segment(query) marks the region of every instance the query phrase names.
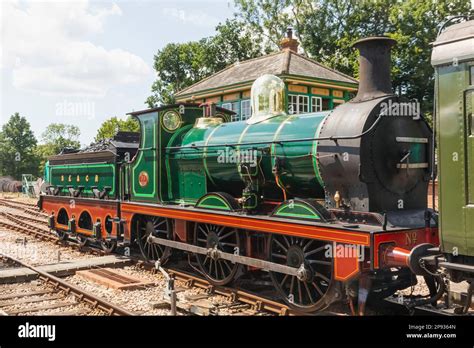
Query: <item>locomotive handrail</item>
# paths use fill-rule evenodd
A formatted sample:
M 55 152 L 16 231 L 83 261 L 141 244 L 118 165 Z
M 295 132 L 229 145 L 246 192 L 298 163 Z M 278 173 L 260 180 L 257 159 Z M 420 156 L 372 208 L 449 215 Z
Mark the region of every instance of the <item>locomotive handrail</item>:
M 372 125 L 365 131 L 361 133 L 356 135 L 344 136 L 335 136 L 312 138 L 295 139 L 287 140 L 271 141 L 251 142 L 245 143 L 223 144 L 201 145 L 194 145 L 166 147 L 166 150 L 176 150 L 188 148 L 191 149 L 207 148 L 220 147 L 232 147 L 252 145 L 278 144 L 288 143 L 303 142 L 312 141 L 327 140 L 331 140 L 337 142 L 337 140 L 348 140 L 360 138 L 364 136 L 373 131 L 375 127 L 380 120 L 385 114 L 379 114 L 379 115 Z
M 458 20 L 462 19 L 466 20 L 470 19 L 468 15 L 458 15 L 456 16 L 448 17 L 441 25 L 439 29 L 437 35 L 437 39 L 441 34 L 448 26 L 449 25 L 451 25 L 454 20 Z

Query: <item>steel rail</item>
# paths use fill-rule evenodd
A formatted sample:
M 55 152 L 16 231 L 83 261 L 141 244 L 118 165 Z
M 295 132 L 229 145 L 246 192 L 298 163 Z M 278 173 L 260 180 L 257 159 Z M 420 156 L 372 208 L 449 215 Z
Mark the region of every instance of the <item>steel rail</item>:
M 45 239 L 52 242 L 56 242 L 60 240 L 57 237 L 52 234 L 47 234 L 49 233 L 35 231 L 18 225 L 7 223 L 3 221 L 0 221 L 0 227 L 16 232 L 28 234 L 40 239 Z
M 213 293 L 227 297 L 235 301 L 250 305 L 256 311 L 264 311 L 284 316 L 319 315 L 317 314 L 310 314 L 298 311 L 282 303 L 244 291 L 233 288 L 221 286 L 214 286 L 205 279 L 198 276 L 174 269 L 166 268 L 167 272 L 173 275 L 176 279 L 202 289 L 211 290 Z M 7 223 L 0 221 L 0 226 L 32 235 L 36 237 L 47 237 L 52 240 L 57 242 L 60 240 L 55 236 L 33 231 L 29 229 L 20 226 Z M 133 261 L 146 267 L 150 270 L 156 271 L 153 264 L 147 262 L 137 258 L 131 257 Z M 339 313 L 325 311 L 319 314 L 329 315 L 344 315 Z M 288 271 L 292 273 L 298 269 L 292 268 Z M 162 240 L 165 242 L 172 242 L 167 240 Z M 85 249 L 83 247 L 80 251 Z M 70 247 L 74 246 L 69 244 Z
M 38 224 L 38 222 L 30 220 L 32 222 L 30 223 L 21 220 L 13 214 L 4 212 L 0 212 L 0 215 L 12 221 L 22 227 L 34 229 L 35 231 L 48 234 L 50 231 L 40 227 L 30 224 L 33 223 Z
M 0 203 L 5 203 L 13 205 L 19 205 L 23 207 L 34 208 L 38 209 L 37 205 L 29 203 L 20 202 L 16 201 L 13 201 L 9 199 L 0 198 Z
M 194 287 L 206 290 L 211 293 L 223 296 L 229 298 L 233 301 L 237 301 L 251 306 L 256 311 L 265 311 L 282 316 L 291 316 L 314 315 L 295 310 L 285 304 L 241 290 L 236 289 L 224 286 L 217 286 L 212 284 L 206 279 L 199 276 L 182 271 L 167 267 L 163 267 L 169 275 L 174 277 L 174 279 L 185 283 L 187 287 Z M 136 264 L 155 272 L 157 271 L 155 267 L 152 263 L 144 261 L 140 259 L 135 259 Z M 324 314 L 333 314 L 331 313 L 325 312 Z
M 91 254 L 98 255 L 104 255 L 106 254 L 102 249 L 89 247 L 90 246 L 81 246 L 77 244 L 66 241 L 61 241 L 55 234 L 51 234 L 42 232 L 38 232 L 30 229 L 30 226 L 24 227 L 0 221 L 0 227 L 2 227 L 15 232 L 27 234 L 39 239 L 40 240 L 47 241 L 59 244 L 63 246 L 71 248 L 80 252 L 87 252 Z M 2 214 L 0 211 L 0 215 Z
M 24 267 L 31 269 L 45 280 L 54 284 L 61 289 L 69 293 L 71 293 L 76 297 L 83 301 L 87 302 L 94 307 L 98 308 L 114 316 L 134 316 L 137 315 L 123 308 L 113 304 L 102 298 L 88 292 L 53 275 L 28 264 L 2 252 L 0 252 L 0 256 L 10 260 Z

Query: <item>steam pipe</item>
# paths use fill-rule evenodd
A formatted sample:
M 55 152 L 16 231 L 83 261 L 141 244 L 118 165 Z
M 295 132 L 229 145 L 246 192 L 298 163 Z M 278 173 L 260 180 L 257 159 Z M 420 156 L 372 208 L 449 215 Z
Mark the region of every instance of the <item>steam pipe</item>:
M 380 251 L 380 256 L 381 264 L 386 267 L 409 267 L 411 271 L 415 274 L 420 275 L 430 275 L 425 268 L 420 265 L 420 259 L 427 256 L 432 255 L 432 251 L 433 245 L 428 243 L 422 243 L 409 250 L 390 244 L 383 246 Z

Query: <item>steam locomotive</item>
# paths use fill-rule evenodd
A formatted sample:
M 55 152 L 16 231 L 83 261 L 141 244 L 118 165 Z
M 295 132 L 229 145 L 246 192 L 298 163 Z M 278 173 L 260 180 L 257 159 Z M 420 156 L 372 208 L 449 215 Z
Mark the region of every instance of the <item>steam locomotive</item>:
M 459 203 L 446 209 L 456 217 L 440 216 L 427 206 L 428 183 L 434 178 L 434 135 L 416 105 L 392 93 L 390 75 L 390 51 L 395 41 L 386 37 L 373 37 L 360 40 L 354 45 L 360 52 L 360 81 L 357 97 L 331 111 L 289 115 L 285 113 L 285 85 L 277 76 L 263 75 L 254 82 L 251 93 L 252 117 L 244 122 L 229 122 L 232 112 L 212 105 L 183 104 L 166 106 L 130 113 L 140 122 L 140 138 L 120 133 L 110 143 L 99 149 L 58 155 L 50 158 L 45 174 L 46 185 L 38 205 L 49 214 L 49 225 L 62 238 L 75 238 L 82 244 L 97 242 L 110 253 L 117 247 L 138 247 L 145 258 L 150 261 L 171 262 L 188 254 L 205 277 L 214 285 L 224 285 L 244 276 L 269 277 L 284 301 L 301 311 L 318 311 L 345 297 L 358 302 L 359 313 L 363 313 L 368 296 L 384 298 L 417 282 L 415 274 L 424 276 L 431 292 L 425 302 L 434 302 L 445 289 L 444 278 L 437 270 L 442 265 L 454 280 L 472 279 L 474 259 L 473 215 L 462 185 L 473 186 L 463 165 L 472 166 L 472 146 L 464 153 L 460 147 L 455 172 L 445 162 L 453 148 L 471 140 L 463 130 L 469 122 L 467 111 L 473 105 L 459 101 L 459 91 L 471 97 L 474 50 L 462 41 L 472 40 L 474 25 L 473 21 L 451 26 L 440 35 L 433 52 L 433 63 L 436 67 L 441 208 L 445 206 L 444 196 Z M 455 66 L 450 65 L 450 54 L 464 53 Z M 453 255 L 451 243 L 458 243 L 459 254 Z M 455 125 L 445 124 L 450 118 L 456 118 Z M 460 190 L 449 192 L 454 183 Z M 454 110 L 454 104 L 465 107 Z

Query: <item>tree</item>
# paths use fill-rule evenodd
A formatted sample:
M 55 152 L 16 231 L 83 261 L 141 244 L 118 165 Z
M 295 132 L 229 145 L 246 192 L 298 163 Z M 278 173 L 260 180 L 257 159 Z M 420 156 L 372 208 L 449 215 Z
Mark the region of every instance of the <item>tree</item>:
M 116 117 L 113 117 L 105 121 L 104 121 L 98 130 L 95 139 L 96 142 L 103 140 L 112 138 L 120 131 L 139 132 L 140 128 L 138 123 L 133 117 L 129 117 L 125 120 L 120 119 Z
M 155 107 L 162 104 L 171 104 L 175 102 L 174 93 L 187 87 L 235 62 L 256 57 L 262 55 L 261 38 L 250 30 L 242 23 L 236 20 L 228 20 L 216 27 L 217 35 L 197 41 L 182 43 L 172 43 L 167 45 L 154 56 L 154 68 L 157 73 L 157 79 L 152 86 L 152 94 L 146 101 L 149 107 Z
M 360 38 L 387 34 L 398 41 L 392 55 L 392 76 L 393 86 L 396 91 L 410 99 L 417 99 L 421 104 L 423 112 L 430 113 L 432 109 L 433 83 L 433 70 L 430 63 L 431 48 L 430 43 L 435 40 L 441 23 L 449 16 L 465 14 L 470 13 L 470 2 L 466 0 L 449 0 L 429 1 L 407 0 L 364 1 L 354 0 L 281 0 L 277 1 L 265 0 L 234 0 L 238 11 L 236 15 L 247 27 L 262 33 L 275 46 L 283 36 L 283 24 L 293 26 L 298 34 L 303 51 L 309 56 L 330 67 L 353 76 L 358 76 L 357 52 L 352 48 L 352 44 Z
M 282 39 L 289 26 L 295 26 L 294 13 L 291 12 L 299 1 L 283 0 L 235 0 L 235 5 L 238 10 L 235 14 L 237 20 L 251 31 L 263 38 L 263 45 L 266 53 L 277 50 Z M 310 1 L 306 1 L 307 5 L 311 5 Z
M 44 144 L 50 146 L 53 154 L 59 153 L 62 149 L 67 148 L 78 149 L 80 146 L 79 138 L 80 134 L 80 130 L 79 127 L 73 125 L 54 123 L 50 124 L 42 134 L 42 140 Z
M 38 169 L 39 159 L 35 153 L 37 141 L 26 118 L 19 115 L 19 113 L 15 113 L 10 118 L 8 122 L 4 124 L 0 133 L 0 175 L 11 176 L 20 181 L 22 174 L 29 174 L 38 175 Z
M 174 93 L 179 90 L 186 87 L 199 80 L 207 76 L 209 72 L 204 62 L 204 58 L 208 39 L 203 39 L 197 42 L 190 42 L 177 44 L 173 43 L 167 45 L 154 56 L 154 67 L 157 73 L 157 79 L 152 86 L 152 95 L 146 101 L 149 107 L 154 107 L 163 103 L 168 104 L 174 103 Z
M 245 27 L 244 23 L 235 20 L 227 20 L 224 24 L 220 23 L 216 28 L 217 34 L 207 40 L 207 47 L 206 45 L 203 59 L 204 63 L 207 68 L 207 74 L 212 74 L 219 71 L 236 62 L 248 60 L 262 55 L 263 51 L 263 41 L 261 37 L 251 30 Z
M 37 146 L 35 152 L 37 157 L 40 158 L 39 171 L 41 174 L 44 170 L 45 164 L 48 158 L 61 152 L 61 150 L 65 148 L 76 149 L 80 149 L 79 135 L 80 137 L 80 131 L 79 127 L 72 125 L 57 123 L 53 123 L 48 126 L 42 134 L 41 139 L 43 143 Z

